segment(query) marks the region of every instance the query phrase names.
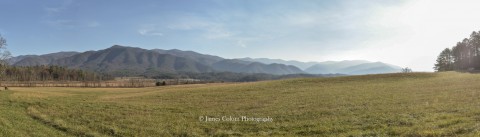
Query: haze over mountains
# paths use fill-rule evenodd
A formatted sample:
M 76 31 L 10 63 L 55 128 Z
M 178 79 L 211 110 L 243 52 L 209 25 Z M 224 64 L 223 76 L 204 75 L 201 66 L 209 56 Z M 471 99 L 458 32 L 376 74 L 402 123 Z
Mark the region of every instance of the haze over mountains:
M 259 58 L 255 59 L 251 58 L 241 58 L 240 60 L 256 62 L 267 63 L 279 63 L 283 64 L 296 66 L 306 72 L 312 74 L 339 74 L 358 75 L 367 74 L 390 73 L 401 72 L 401 67 L 380 62 L 374 62 L 362 60 L 352 60 L 336 61 L 314 62 L 302 62 L 293 60 L 289 61 L 278 59 Z
M 115 45 L 104 50 L 81 52 L 61 52 L 42 55 L 26 55 L 14 57 L 9 60 L 11 64 L 17 66 L 52 65 L 57 65 L 72 68 L 89 70 L 99 72 L 103 72 L 127 74 L 135 75 L 144 73 L 165 72 L 171 73 L 186 72 L 198 73 L 213 72 L 259 73 L 279 75 L 296 74 L 333 74 L 337 73 L 354 75 L 363 74 L 385 73 L 400 72 L 400 67 L 379 62 L 373 62 L 357 60 L 355 61 L 345 61 L 311 62 L 289 61 L 263 58 L 257 59 L 248 58 L 234 59 L 227 59 L 212 55 L 202 54 L 191 51 L 185 51 L 174 49 L 170 50 L 156 49 L 149 50 L 138 48 Z

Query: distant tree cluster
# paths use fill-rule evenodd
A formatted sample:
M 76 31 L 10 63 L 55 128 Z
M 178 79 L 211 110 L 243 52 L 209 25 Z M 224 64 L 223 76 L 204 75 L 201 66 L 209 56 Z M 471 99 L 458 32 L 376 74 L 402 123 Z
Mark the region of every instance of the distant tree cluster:
M 73 69 L 68 69 L 64 67 L 54 66 L 30 66 L 26 67 L 12 66 L 5 66 L 0 69 L 3 69 L 0 79 L 2 81 L 94 81 L 109 80 L 114 78 L 102 75 L 97 75 L 96 73 Z
M 182 72 L 178 73 L 159 73 L 156 75 L 148 78 L 161 79 L 198 79 L 206 81 L 213 81 L 218 82 L 222 81 L 227 82 L 248 82 L 252 81 L 269 80 L 270 80 L 274 79 L 279 76 L 268 74 L 259 73 L 253 74 L 244 73 L 224 72 L 211 72 L 203 73 L 185 72 Z
M 413 72 L 411 68 L 405 67 L 406 68 L 402 68 L 401 71 L 403 73 L 409 73 Z
M 455 47 L 444 49 L 437 58 L 434 68 L 437 71 L 450 71 L 452 70 L 461 71 L 480 70 L 480 32 L 474 32 L 470 36 L 470 38 L 466 38 L 462 41 L 457 43 Z

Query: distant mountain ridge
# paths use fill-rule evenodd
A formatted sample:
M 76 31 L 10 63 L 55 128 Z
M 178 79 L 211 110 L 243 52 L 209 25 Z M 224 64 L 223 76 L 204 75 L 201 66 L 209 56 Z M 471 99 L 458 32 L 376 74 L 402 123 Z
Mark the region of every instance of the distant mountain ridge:
M 352 60 L 336 61 L 314 62 L 287 61 L 279 59 L 257 58 L 256 59 L 252 58 L 240 58 L 239 60 L 249 61 L 253 61 L 265 63 L 282 63 L 288 65 L 293 65 L 303 69 L 306 72 L 310 74 L 340 74 L 357 75 L 368 74 L 389 73 L 401 72 L 401 67 L 380 62 L 373 62 L 362 60 Z
M 159 53 L 162 54 L 168 54 L 181 57 L 188 58 L 199 62 L 204 64 L 211 65 L 216 62 L 223 60 L 225 59 L 217 56 L 216 56 L 204 54 L 196 53 L 198 52 L 188 51 L 184 51 L 176 49 L 168 50 L 156 49 L 151 50 Z
M 79 53 L 80 52 L 56 52 L 58 53 L 53 53 L 42 55 L 27 55 L 15 57 L 10 59 L 11 63 L 12 64 L 16 66 L 28 66 L 43 65 L 47 65 L 54 61 L 55 60 L 62 58 L 69 57 Z
M 172 72 L 210 72 L 214 70 L 206 65 L 205 65 L 190 59 L 175 56 L 168 54 L 161 54 L 154 51 L 131 47 L 127 47 L 115 45 L 109 48 L 103 50 L 95 51 L 90 51 L 74 55 L 74 56 L 64 58 L 56 60 L 49 64 L 54 65 L 65 66 L 71 68 L 75 68 L 91 70 L 99 72 L 132 71 L 130 72 L 142 73 L 147 71 L 147 69 L 152 69 L 157 71 Z
M 226 59 L 221 61 L 217 62 L 212 65 L 216 70 L 223 71 L 228 71 L 242 73 L 267 73 L 280 75 L 289 74 L 298 74 L 305 73 L 300 69 L 296 67 L 291 65 L 277 64 L 276 63 L 270 64 L 265 64 L 257 62 L 253 62 L 245 61 L 234 59 Z
M 250 58 L 246 57 L 248 58 L 239 58 L 239 60 L 249 61 L 254 62 L 258 62 L 268 64 L 273 64 L 273 63 L 289 65 L 295 66 L 303 70 L 304 70 L 309 67 L 318 63 L 319 62 L 303 62 L 292 60 L 287 60 L 289 61 L 278 59 L 260 58 Z
M 12 64 L 16 66 L 52 65 L 64 66 L 70 68 L 82 69 L 100 72 L 107 72 L 122 75 L 138 75 L 146 73 L 164 72 L 165 73 L 191 72 L 195 73 L 216 72 L 259 73 L 272 74 L 276 75 L 297 74 L 307 73 L 293 66 L 289 66 L 282 64 L 265 64 L 256 62 L 244 61 L 242 65 L 235 67 L 223 68 L 220 66 L 228 66 L 231 62 L 227 59 L 216 56 L 203 54 L 191 51 L 184 51 L 175 49 L 169 50 L 156 49 L 150 50 L 133 47 L 115 45 L 106 49 L 95 51 L 89 51 L 81 53 L 77 52 L 61 52 L 42 55 L 34 55 L 20 56 L 12 58 Z
M 339 61 L 313 62 L 304 62 L 292 60 L 288 61 L 277 59 L 260 58 L 256 59 L 252 58 L 226 59 L 218 56 L 203 54 L 192 51 L 185 51 L 174 49 L 169 50 L 157 49 L 150 50 L 134 47 L 115 45 L 109 48 L 97 51 L 75 52 L 60 52 L 42 55 L 27 55 L 14 57 L 10 59 L 10 63 L 16 66 L 53 65 L 65 66 L 71 68 L 82 69 L 100 72 L 110 72 L 115 74 L 130 75 L 139 75 L 147 73 L 154 73 L 163 72 L 167 73 L 190 72 L 194 73 L 217 72 L 256 73 L 261 73 L 278 75 L 301 74 L 346 74 L 353 75 L 400 72 L 400 67 L 380 62 L 373 62 L 361 60 Z

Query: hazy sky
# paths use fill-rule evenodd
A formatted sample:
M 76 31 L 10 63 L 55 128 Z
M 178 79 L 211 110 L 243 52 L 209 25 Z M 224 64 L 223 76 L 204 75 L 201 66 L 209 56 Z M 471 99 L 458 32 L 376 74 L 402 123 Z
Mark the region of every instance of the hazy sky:
M 480 30 L 479 0 L 329 0 L 172 0 L 0 0 L 0 33 L 5 38 L 13 55 L 42 54 L 63 51 L 80 51 L 104 49 L 115 44 L 151 49 L 156 48 L 190 50 L 229 58 L 250 57 L 262 57 L 306 61 L 347 60 L 361 60 L 380 61 L 405 67 L 411 67 L 415 71 L 431 71 L 437 55 L 444 48 L 453 46 L 464 38 L 469 36 L 472 31 Z

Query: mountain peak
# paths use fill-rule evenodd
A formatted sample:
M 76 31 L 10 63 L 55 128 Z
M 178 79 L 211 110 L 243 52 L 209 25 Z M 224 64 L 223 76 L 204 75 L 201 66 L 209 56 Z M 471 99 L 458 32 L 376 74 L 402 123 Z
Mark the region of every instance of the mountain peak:
M 119 45 L 114 45 L 109 48 L 129 48 L 131 47 Z

